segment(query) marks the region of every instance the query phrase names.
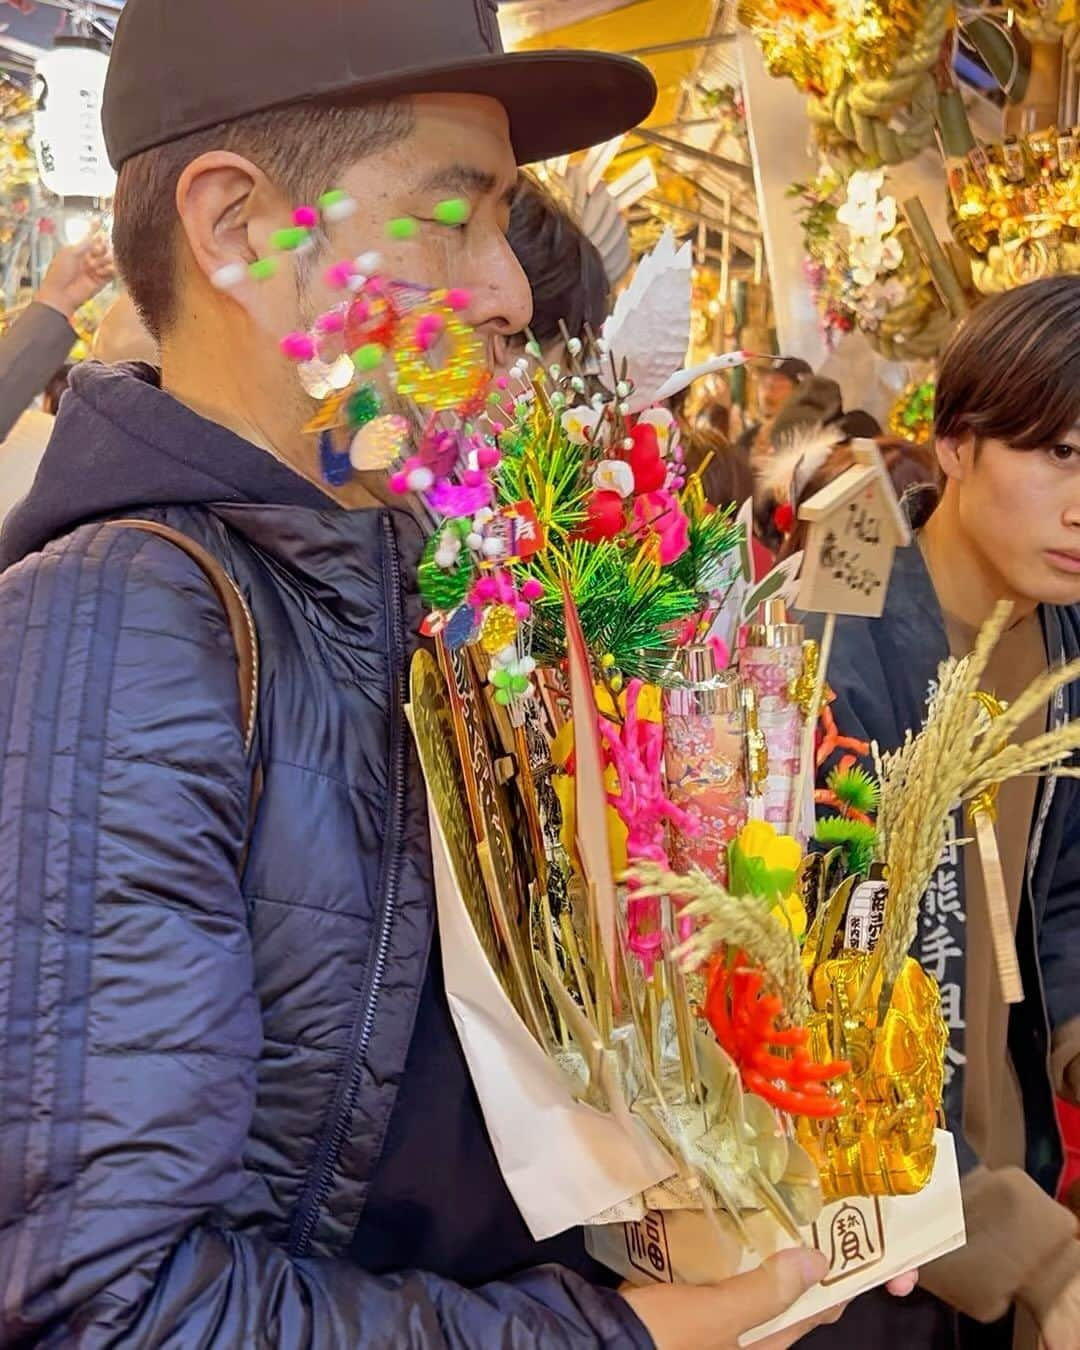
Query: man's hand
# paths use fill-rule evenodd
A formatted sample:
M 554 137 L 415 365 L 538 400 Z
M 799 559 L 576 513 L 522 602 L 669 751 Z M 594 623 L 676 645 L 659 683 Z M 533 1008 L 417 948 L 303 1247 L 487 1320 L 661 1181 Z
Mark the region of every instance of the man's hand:
M 63 248 L 56 255 L 35 298 L 59 312 L 70 322 L 77 310 L 100 292 L 116 275 L 110 247 L 104 237 L 92 235 L 80 243 Z
M 623 1294 L 653 1338 L 659 1350 L 734 1350 L 739 1344 L 741 1336 L 785 1313 L 800 1296 L 822 1280 L 829 1266 L 823 1255 L 813 1249 L 791 1249 L 778 1254 L 754 1271 L 710 1287 L 676 1286 L 624 1287 Z M 759 1342 L 760 1350 L 784 1350 L 818 1326 L 838 1321 L 846 1305 L 840 1304 L 815 1317 Z M 886 1287 L 895 1297 L 907 1297 L 918 1285 L 918 1273 L 913 1271 L 891 1280 Z M 1063 1350 L 1075 1350 L 1068 1343 Z
M 658 1350 L 735 1350 L 742 1335 L 784 1313 L 801 1295 L 821 1281 L 829 1266 L 824 1256 L 810 1249 L 791 1249 L 777 1255 L 752 1272 L 711 1287 L 677 1286 L 655 1286 L 624 1291 L 624 1295 L 655 1341 Z M 760 1343 L 762 1350 L 784 1350 L 816 1326 L 838 1320 L 844 1308 L 840 1305 L 810 1322 L 801 1323 Z
M 1044 1350 L 1080 1350 L 1080 1277 L 1075 1277 L 1065 1288 L 1054 1303 L 1041 1330 Z

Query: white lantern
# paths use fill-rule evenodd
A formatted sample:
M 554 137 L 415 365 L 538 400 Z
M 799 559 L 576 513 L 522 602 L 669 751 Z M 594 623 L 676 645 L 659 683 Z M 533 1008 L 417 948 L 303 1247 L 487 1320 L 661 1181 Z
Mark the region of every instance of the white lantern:
M 116 176 L 109 163 L 101 121 L 102 100 L 109 59 L 103 47 L 92 38 L 60 37 L 54 49 L 44 54 L 37 64 L 38 102 L 35 114 L 35 146 L 41 180 L 46 188 L 60 197 L 109 198 L 115 193 Z

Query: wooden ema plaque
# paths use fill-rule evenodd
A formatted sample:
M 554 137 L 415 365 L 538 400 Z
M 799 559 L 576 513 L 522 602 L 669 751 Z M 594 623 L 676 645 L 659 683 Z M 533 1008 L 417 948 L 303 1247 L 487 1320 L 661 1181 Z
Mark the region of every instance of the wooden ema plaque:
M 852 448 L 856 463 L 800 507 L 799 518 L 809 525 L 797 605 L 800 610 L 863 617 L 880 617 L 883 610 L 895 549 L 911 542 L 911 532 L 878 449 L 874 441 L 855 441 Z

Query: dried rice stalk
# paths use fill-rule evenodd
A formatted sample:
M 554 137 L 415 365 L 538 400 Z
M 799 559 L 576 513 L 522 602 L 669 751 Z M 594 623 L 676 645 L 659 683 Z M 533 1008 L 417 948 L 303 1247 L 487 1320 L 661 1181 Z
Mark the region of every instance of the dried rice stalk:
M 945 662 L 940 669 L 938 690 L 930 704 L 924 729 L 891 754 L 876 756 L 882 793 L 878 821 L 889 878 L 889 896 L 882 936 L 861 994 L 863 998 L 880 966 L 884 966 L 885 988 L 890 989 L 915 938 L 921 901 L 945 848 L 950 817 L 958 805 L 1013 777 L 1055 769 L 1072 752 L 1080 748 L 1080 723 L 1073 723 L 1039 735 L 1020 745 L 1008 742 L 1019 727 L 1060 688 L 1080 676 L 1080 661 L 1047 673 L 1034 682 L 1001 717 L 991 719 L 975 696 L 992 652 L 1008 623 L 1012 605 L 1001 603 L 981 630 L 972 653 L 962 660 Z
M 699 925 L 693 935 L 676 953 L 679 961 L 694 967 L 709 959 L 722 945 L 742 950 L 764 972 L 767 986 L 781 999 L 791 1020 L 804 1023 L 810 1012 L 806 978 L 801 961 L 798 943 L 789 925 L 755 899 L 737 898 L 696 870 L 685 876 L 673 874 L 654 863 L 635 862 L 633 874 L 636 884 L 632 896 L 635 900 L 669 896 L 678 906 L 679 915 L 695 920 Z

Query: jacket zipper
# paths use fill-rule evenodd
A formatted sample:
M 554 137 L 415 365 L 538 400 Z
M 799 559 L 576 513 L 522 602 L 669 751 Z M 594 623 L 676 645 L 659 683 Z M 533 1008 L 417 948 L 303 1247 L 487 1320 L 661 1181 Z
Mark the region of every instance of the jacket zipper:
M 389 515 L 382 516 L 383 541 L 384 595 L 391 631 L 392 706 L 390 712 L 390 742 L 391 776 L 390 810 L 384 842 L 382 904 L 374 958 L 366 988 L 358 1006 L 363 1012 L 354 1020 L 329 1127 L 325 1134 L 290 1232 L 289 1251 L 297 1257 L 308 1254 L 319 1216 L 331 1189 L 333 1176 L 348 1132 L 373 1031 L 378 1002 L 385 974 L 396 908 L 403 848 L 403 823 L 406 795 L 407 744 L 404 734 L 404 710 L 406 694 L 401 576 L 395 535 Z

